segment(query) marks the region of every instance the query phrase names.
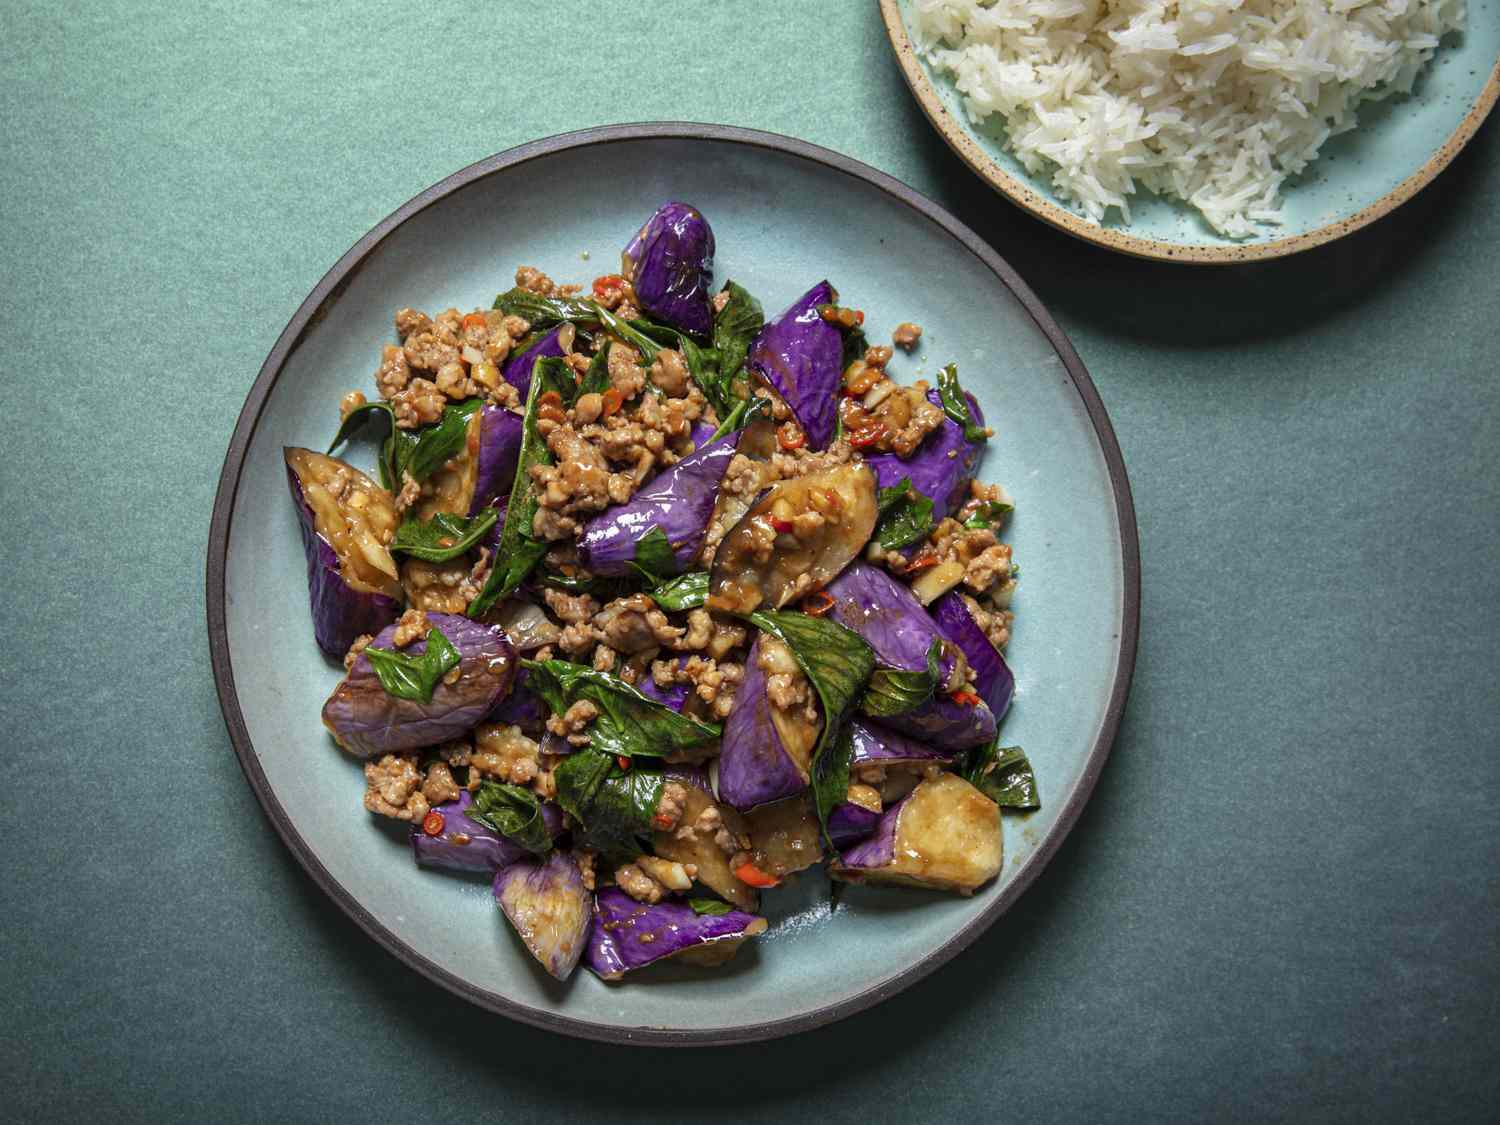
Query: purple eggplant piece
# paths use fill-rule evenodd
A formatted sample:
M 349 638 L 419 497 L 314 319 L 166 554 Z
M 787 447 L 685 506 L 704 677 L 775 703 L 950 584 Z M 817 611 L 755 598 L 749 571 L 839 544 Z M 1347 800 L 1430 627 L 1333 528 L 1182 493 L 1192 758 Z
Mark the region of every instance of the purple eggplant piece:
M 322 708 L 323 722 L 344 749 L 361 758 L 438 744 L 461 736 L 489 716 L 512 688 L 518 664 L 514 647 L 500 626 L 487 626 L 458 615 L 430 613 L 427 620 L 442 632 L 461 655 L 457 683 L 439 682 L 428 703 L 387 695 L 366 654 L 362 653 Z M 396 626 L 383 629 L 372 643 L 377 647 L 390 648 Z M 421 639 L 400 651 L 416 656 L 425 652 L 426 641 Z
M 517 678 L 511 690 L 497 705 L 483 721 L 518 726 L 529 733 L 540 729 L 550 713 L 542 701 L 526 684 L 526 673 L 524 669 L 517 673 Z
M 883 814 L 850 802 L 838 804 L 828 815 L 827 826 L 829 837 L 835 847 L 845 848 L 870 836 L 875 830 Z
M 690 434 L 695 450 L 700 450 L 710 442 L 717 431 L 717 425 L 701 420 L 694 422 L 690 430 Z
M 844 570 L 826 589 L 835 601 L 828 616 L 860 635 L 870 644 L 880 665 L 903 671 L 925 671 L 928 650 L 935 639 L 940 644 L 939 685 L 932 698 L 915 710 L 901 715 L 881 717 L 884 726 L 955 751 L 986 743 L 995 736 L 996 717 L 984 701 L 974 704 L 955 701 L 943 689 L 952 680 L 961 651 L 939 628 L 910 590 L 879 567 L 857 561 Z
M 564 980 L 571 975 L 588 945 L 592 911 L 591 896 L 585 885 L 576 861 L 570 853 L 555 850 L 543 861 L 520 861 L 498 871 L 493 882 L 493 894 L 502 912 L 535 958 L 555 979 Z
M 844 881 L 891 883 L 969 893 L 998 875 L 1004 855 L 998 805 L 956 774 L 944 773 L 920 783 L 910 794 L 885 810 L 871 836 L 843 852 L 829 873 Z
M 699 554 L 727 466 L 734 458 L 742 432 L 738 430 L 700 448 L 654 478 L 627 503 L 609 508 L 586 524 L 578 544 L 579 563 L 596 575 L 617 576 L 630 573 L 639 543 L 656 528 L 664 534 L 672 550 L 674 574 L 686 569 Z
M 308 457 L 335 460 L 311 451 L 287 448 L 284 452 L 289 489 L 297 512 L 307 565 L 309 600 L 316 644 L 330 659 L 341 660 L 357 637 L 378 632 L 397 618 L 401 612 L 400 602 L 392 595 L 400 591 L 399 582 L 386 576 L 385 591 L 356 577 L 353 581 L 345 577 L 345 567 L 331 542 L 318 532 L 315 513 L 305 496 L 303 484 L 292 462 Z M 373 496 L 384 494 L 374 483 L 351 468 L 363 483 L 360 489 Z M 385 503 L 390 504 L 389 494 L 385 494 Z
M 967 597 L 955 589 L 940 597 L 933 606 L 932 613 L 939 628 L 962 650 L 974 675 L 977 692 L 994 714 L 998 722 L 1008 710 L 1014 694 L 1014 677 L 1003 656 L 974 619 Z
M 904 460 L 892 453 L 873 455 L 865 459 L 876 474 L 878 488 L 897 487 L 903 478 L 910 478 L 913 488 L 932 500 L 934 524 L 958 510 L 969 498 L 969 483 L 984 447 L 984 441 L 969 441 L 964 436 L 964 428 L 945 415 L 942 424 L 922 442 L 910 458 Z M 984 419 L 978 403 L 973 396 L 965 394 L 977 425 L 984 426 Z M 941 399 L 936 390 L 929 390 L 927 400 L 941 408 Z M 907 552 L 915 551 L 920 544 L 913 544 Z
M 441 513 L 472 517 L 489 507 L 507 502 L 518 461 L 524 426 L 520 416 L 493 404 L 486 404 L 470 418 L 464 449 L 429 478 L 427 489 L 415 507 L 417 518 L 428 520 Z
M 738 809 L 747 810 L 792 796 L 808 788 L 809 754 L 816 740 L 817 730 L 806 731 L 797 719 L 798 727 L 789 732 L 784 724 L 778 726 L 775 709 L 766 694 L 767 676 L 758 659 L 763 644 L 771 643 L 764 634 L 758 634 L 746 660 L 744 678 L 735 696 L 734 706 L 724 723 L 719 762 L 719 798 Z M 790 745 L 784 736 L 790 734 L 792 739 Z
M 689 684 L 678 682 L 666 687 L 659 686 L 649 671 L 636 686 L 643 695 L 667 706 L 680 714 L 689 694 Z M 685 655 L 678 658 L 678 668 L 684 667 L 688 659 Z
M 734 909 L 719 915 L 699 915 L 681 899 L 669 899 L 653 905 L 638 902 L 616 887 L 605 887 L 595 895 L 594 926 L 589 941 L 586 966 L 604 980 L 616 981 L 628 972 L 670 956 L 695 952 L 733 952 L 744 939 L 763 933 L 768 924 L 765 918 Z
M 935 764 L 951 762 L 957 751 L 951 748 L 942 748 L 917 742 L 903 734 L 862 718 L 850 719 L 850 730 L 853 747 L 851 765 L 878 764 L 890 766 Z
M 534 367 L 537 361 L 542 358 L 564 356 L 564 351 L 559 339 L 560 325 L 545 333 L 535 344 L 518 354 L 513 354 L 508 358 L 502 371 L 503 378 L 516 389 L 522 401 L 527 397 Z
M 834 434 L 842 372 L 843 337 L 837 326 L 821 318 L 818 309 L 837 300 L 833 286 L 822 280 L 764 327 L 750 346 L 746 362 L 751 371 L 761 376 L 785 401 L 806 435 L 808 446 L 815 451 L 825 449 Z
M 421 824 L 412 825 L 410 840 L 414 858 L 418 865 L 438 869 L 462 871 L 494 871 L 531 856 L 530 852 L 466 814 L 473 801 L 471 793 L 464 789 L 457 800 L 437 805 L 433 810 L 443 816 L 444 828 L 438 835 L 428 835 Z M 563 827 L 562 811 L 555 803 L 548 801 L 541 804 L 542 815 L 552 839 L 561 834 Z
M 478 414 L 478 449 L 473 492 L 466 514 L 472 517 L 503 498 L 507 499 L 514 479 L 524 431 L 523 418 L 509 410 L 492 404 L 486 404 Z
M 659 207 L 622 252 L 622 275 L 631 283 L 638 307 L 658 320 L 695 336 L 708 337 L 712 326 L 710 295 L 715 238 L 707 221 L 697 209 L 683 202 L 669 202 Z

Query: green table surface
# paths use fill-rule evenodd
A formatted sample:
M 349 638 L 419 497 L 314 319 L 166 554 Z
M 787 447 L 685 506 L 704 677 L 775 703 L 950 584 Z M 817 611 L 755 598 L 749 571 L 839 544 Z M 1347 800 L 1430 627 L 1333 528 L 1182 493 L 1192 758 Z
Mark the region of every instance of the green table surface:
M 1482 1118 L 1500 1098 L 1498 1055 L 1500 547 L 1500 137 L 1493 122 L 1417 200 L 1352 238 L 1277 264 L 1203 271 L 1132 261 L 1067 239 L 999 200 L 948 153 L 906 92 L 872 3 L 230 3 L 10 2 L 0 12 L 0 226 L 5 616 L 0 702 L 9 850 L 0 884 L 0 1117 L 69 1120 L 414 1120 L 462 1115 L 507 1120 L 1114 1120 Z M 1045 875 L 988 935 L 916 989 L 836 1026 L 769 1044 L 672 1056 L 568 1041 L 479 1011 L 435 988 L 377 947 L 317 890 L 271 832 L 228 746 L 208 666 L 202 571 L 211 500 L 232 423 L 262 359 L 305 293 L 362 232 L 413 194 L 469 162 L 527 140 L 596 123 L 655 119 L 711 120 L 792 134 L 871 162 L 932 196 L 986 236 L 1036 290 L 1072 338 L 1109 407 L 1131 473 L 1143 547 L 1143 620 L 1133 695 L 1112 757 L 1086 813 Z

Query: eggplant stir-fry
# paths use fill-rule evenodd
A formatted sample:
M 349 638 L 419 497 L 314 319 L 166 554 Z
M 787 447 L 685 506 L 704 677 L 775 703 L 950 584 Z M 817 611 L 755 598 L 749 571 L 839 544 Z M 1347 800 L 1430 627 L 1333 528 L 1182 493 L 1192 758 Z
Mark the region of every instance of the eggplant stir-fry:
M 713 285 L 714 234 L 698 209 L 673 201 L 651 216 L 623 250 L 621 272 L 566 286 L 527 266 L 486 310 L 395 313 L 396 342 L 383 346 L 372 397 L 351 390 L 329 452 L 287 449 L 286 468 L 307 557 L 314 640 L 347 671 L 323 707 L 323 721 L 341 747 L 364 763 L 366 810 L 407 823 L 417 864 L 492 878 L 496 905 L 543 969 L 562 980 L 581 962 L 606 981 L 662 959 L 718 965 L 766 926 L 760 896 L 821 862 L 835 882 L 902 884 L 971 894 L 1001 871 L 1001 812 L 1037 808 L 1037 787 L 1027 756 L 997 735 L 1014 689 L 1005 657 L 1017 571 L 1001 535 L 1012 509 L 1006 493 L 974 475 L 992 431 L 951 365 L 928 381 L 897 382 L 895 357 L 920 347 L 921 329 L 903 322 L 886 345 L 866 338 L 865 316 L 821 280 L 773 319 L 741 284 Z M 361 472 L 334 454 L 365 442 L 374 470 Z

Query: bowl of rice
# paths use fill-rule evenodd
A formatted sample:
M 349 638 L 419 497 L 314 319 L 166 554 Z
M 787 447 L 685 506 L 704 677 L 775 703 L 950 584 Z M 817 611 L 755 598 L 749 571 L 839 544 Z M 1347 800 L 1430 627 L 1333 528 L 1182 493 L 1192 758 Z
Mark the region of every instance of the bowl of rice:
M 1500 93 L 1500 0 L 881 0 L 882 14 L 905 77 L 924 112 L 956 153 L 998 191 L 1041 219 L 1080 238 L 1136 256 L 1192 263 L 1225 263 L 1283 256 L 1338 238 L 1393 210 L 1436 177 L 1476 131 Z

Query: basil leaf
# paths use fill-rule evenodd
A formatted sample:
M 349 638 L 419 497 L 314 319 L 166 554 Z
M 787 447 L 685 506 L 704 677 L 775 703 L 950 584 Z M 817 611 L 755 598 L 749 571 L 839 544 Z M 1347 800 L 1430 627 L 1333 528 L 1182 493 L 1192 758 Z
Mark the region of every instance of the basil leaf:
M 858 706 L 864 714 L 874 717 L 888 717 L 907 713 L 921 706 L 931 699 L 941 679 L 940 670 L 942 642 L 935 638 L 929 648 L 926 657 L 926 669 L 919 671 L 879 668 L 873 673 Z
M 985 530 L 998 527 L 1013 510 L 1013 505 L 1000 501 L 984 501 L 964 523 L 964 528 Z
M 470 817 L 486 825 L 536 855 L 544 855 L 552 849 L 551 835 L 542 815 L 541 803 L 536 794 L 527 789 L 486 779 L 479 784 L 467 813 Z
M 679 713 L 645 695 L 619 677 L 578 664 L 558 660 L 540 661 L 522 660 L 522 665 L 528 672 L 528 686 L 538 694 L 555 714 L 562 715 L 575 703 L 584 699 L 594 704 L 599 713 L 586 729 L 590 737 L 590 746 L 610 755 L 626 757 L 662 757 L 703 747 L 720 738 L 722 728 Z
M 689 906 L 700 916 L 722 916 L 730 913 L 733 908 L 727 903 L 717 899 L 701 898 L 691 898 L 687 900 Z
M 705 604 L 711 576 L 706 572 L 691 572 L 676 577 L 648 592 L 660 608 L 669 612 L 679 612 L 699 608 Z
M 549 357 L 535 363 L 523 421 L 523 432 L 514 481 L 492 567 L 480 592 L 469 605 L 466 614 L 471 617 L 479 617 L 498 601 L 514 591 L 546 552 L 549 544 L 533 537 L 532 532 L 538 504 L 530 471 L 532 465 L 553 465 L 554 459 L 537 427 L 537 414 L 542 394 L 556 390 L 565 401 L 577 390 L 570 371 L 560 359 Z
M 382 485 L 388 490 L 400 489 L 399 472 L 394 462 L 392 436 L 397 430 L 393 408 L 384 399 L 365 403 L 351 411 L 343 420 L 326 453 L 331 454 L 340 445 L 362 430 L 379 415 L 383 414 L 387 422 L 387 434 L 382 443 L 382 453 L 379 464 Z
M 771 411 L 770 400 L 753 394 L 750 398 L 738 401 L 709 440 L 715 440 L 729 433 L 743 429 L 764 415 L 769 415 Z
M 517 287 L 495 297 L 494 307 L 509 315 L 521 316 L 529 322 L 532 328 L 549 328 L 565 321 L 577 321 L 600 325 L 603 329 L 641 352 L 643 365 L 650 366 L 663 346 L 647 335 L 637 326 L 622 319 L 590 298 L 566 297 L 545 297 Z
M 594 355 L 588 367 L 579 381 L 576 396 L 580 396 L 587 393 L 602 393 L 610 387 L 607 360 L 607 346 L 602 346 Z M 572 401 L 576 402 L 576 397 Z
M 998 748 L 998 738 L 972 752 L 967 763 L 961 771 L 962 776 L 1002 808 L 1021 810 L 1032 810 L 1041 807 L 1033 768 L 1021 747 Z
M 493 527 L 498 517 L 498 509 L 488 506 L 477 516 L 470 518 L 441 513 L 426 521 L 410 518 L 403 521 L 389 547 L 392 552 L 401 552 L 415 558 L 430 562 L 445 562 L 464 554 L 475 546 Z
M 461 658 L 457 650 L 439 628 L 435 627 L 427 635 L 425 652 L 419 656 L 398 650 L 367 646 L 364 651 L 384 690 L 391 696 L 425 703 L 430 701 L 438 682 L 452 669 L 459 665 Z
M 632 564 L 650 585 L 660 585 L 666 582 L 678 565 L 673 549 L 663 530 L 658 526 L 653 526 L 637 543 Z
M 785 643 L 813 686 L 823 708 L 823 729 L 812 756 L 812 785 L 820 823 L 827 838 L 827 816 L 834 806 L 845 798 L 848 784 L 848 755 L 852 753 L 842 721 L 874 671 L 875 657 L 870 645 L 856 633 L 831 620 L 796 612 L 758 611 L 749 615 L 748 620 Z
M 581 826 L 579 842 L 605 853 L 607 859 L 631 860 L 641 853 L 638 837 L 649 836 L 663 789 L 662 771 L 633 764 L 631 769 L 622 769 L 613 756 L 590 745 L 580 749 L 565 758 L 554 770 L 557 803 Z
M 812 767 L 810 785 L 823 834 L 831 855 L 838 852 L 828 832 L 827 819 L 831 810 L 847 799 L 853 750 L 852 734 L 847 723 L 840 723 L 825 748 L 822 739 Z
M 764 326 L 764 313 L 760 302 L 740 285 L 731 280 L 726 282 L 721 291 L 729 293 L 729 299 L 714 318 L 712 330 L 712 344 L 719 354 L 719 368 L 727 382 L 738 376 L 754 340 Z
M 950 364 L 941 369 L 938 375 L 938 392 L 943 411 L 952 421 L 963 427 L 965 439 L 969 441 L 986 441 L 989 437 L 987 430 L 976 422 L 966 396 L 958 382 L 956 365 Z
M 933 501 L 914 488 L 909 477 L 903 477 L 898 485 L 880 490 L 877 499 L 880 514 L 873 536 L 885 550 L 895 550 L 925 538 L 933 529 Z
M 575 594 L 589 594 L 604 603 L 631 592 L 636 586 L 635 582 L 627 578 L 599 576 L 586 572 L 576 575 L 566 575 L 548 568 L 544 565 L 534 573 L 534 583 L 551 587 Z
M 417 439 L 409 450 L 404 451 L 400 468 L 418 481 L 424 480 L 465 448 L 470 421 L 484 404 L 480 398 L 471 398 L 462 402 L 446 406 L 439 422 L 416 431 Z

